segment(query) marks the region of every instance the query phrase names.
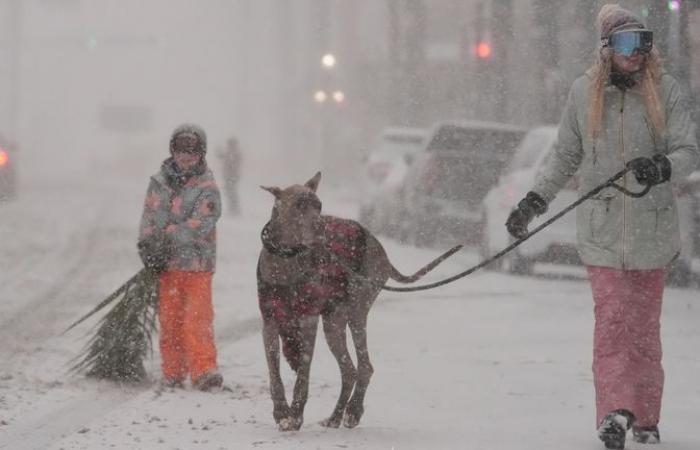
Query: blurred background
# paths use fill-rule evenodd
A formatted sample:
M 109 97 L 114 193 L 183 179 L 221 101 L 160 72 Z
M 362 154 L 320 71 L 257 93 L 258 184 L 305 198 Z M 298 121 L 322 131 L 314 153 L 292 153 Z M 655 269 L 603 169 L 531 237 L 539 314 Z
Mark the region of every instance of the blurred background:
M 142 177 L 153 172 L 166 153 L 169 132 L 182 121 L 195 121 L 208 131 L 212 149 L 233 135 L 238 138 L 247 168 L 244 177 L 258 184 L 277 176 L 281 184 L 323 169 L 327 183 L 352 183 L 371 142 L 385 125 L 427 127 L 437 121 L 456 118 L 490 120 L 527 126 L 557 122 L 570 83 L 589 66 L 597 41 L 594 20 L 602 2 L 583 0 L 147 0 L 0 0 L 0 131 L 5 146 L 16 149 L 18 183 L 57 175 L 99 176 L 100 170 L 121 171 L 124 177 Z M 631 0 L 618 2 L 647 19 L 670 70 L 697 100 L 700 87 L 700 1 Z

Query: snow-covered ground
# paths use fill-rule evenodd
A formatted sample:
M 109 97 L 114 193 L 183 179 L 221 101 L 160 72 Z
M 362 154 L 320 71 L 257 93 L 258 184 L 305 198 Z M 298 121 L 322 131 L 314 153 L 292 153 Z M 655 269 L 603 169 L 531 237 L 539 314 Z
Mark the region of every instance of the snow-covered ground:
M 269 213 L 272 198 L 256 186 L 275 183 L 262 173 L 248 173 L 242 187 L 243 217 L 223 216 L 219 228 L 219 265 L 215 279 L 215 321 L 220 367 L 230 391 L 203 393 L 190 389 L 161 391 L 155 387 L 160 373 L 158 353 L 148 365 L 154 381 L 144 386 L 119 386 L 66 373 L 72 358 L 79 353 L 93 320 L 62 336 L 61 332 L 139 268 L 135 242 L 146 178 L 132 177 L 120 182 L 108 179 L 68 182 L 64 180 L 24 183 L 20 199 L 0 206 L 0 449 L 374 449 L 424 449 L 583 450 L 602 448 L 594 433 L 594 401 L 591 370 L 592 304 L 588 283 L 581 276 L 524 278 L 482 271 L 443 288 L 415 294 L 382 293 L 370 315 L 369 344 L 375 372 L 366 399 L 366 412 L 358 429 L 326 429 L 317 424 L 331 412 L 340 388 L 339 371 L 321 336 L 316 350 L 304 427 L 298 432 L 280 433 L 272 419 L 255 286 L 255 266 L 259 249 L 259 232 Z M 697 450 L 700 446 L 700 364 L 700 297 L 695 290 L 668 289 L 662 319 L 666 379 L 659 450 Z M 434 251 L 407 247 L 383 238 L 388 253 L 400 271 L 411 272 L 438 254 Z M 319 192 L 327 212 L 353 218 L 357 205 L 352 197 L 322 181 Z M 462 270 L 477 261 L 474 253 L 465 249 L 425 280 L 430 281 Z M 291 393 L 292 372 L 285 367 L 283 374 Z M 628 449 L 648 448 L 629 442 Z

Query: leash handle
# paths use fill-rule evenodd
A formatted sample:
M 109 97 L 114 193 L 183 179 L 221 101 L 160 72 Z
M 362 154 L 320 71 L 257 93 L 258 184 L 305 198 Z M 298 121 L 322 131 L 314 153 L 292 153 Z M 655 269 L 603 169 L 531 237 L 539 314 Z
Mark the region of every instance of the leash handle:
M 581 197 L 564 209 L 543 223 L 538 226 L 523 237 L 515 241 L 505 248 L 489 258 L 466 270 L 450 277 L 433 283 L 418 286 L 400 287 L 384 285 L 382 289 L 393 292 L 413 292 L 431 289 L 451 283 L 472 273 L 500 258 L 520 245 L 532 236 L 542 230 L 585 201 L 594 196 L 607 187 L 611 187 L 631 197 L 638 198 L 642 197 L 648 193 L 652 186 L 648 184 L 641 192 L 632 192 L 614 182 L 623 177 L 630 169 L 626 168 L 615 174 L 602 184 L 593 189 Z

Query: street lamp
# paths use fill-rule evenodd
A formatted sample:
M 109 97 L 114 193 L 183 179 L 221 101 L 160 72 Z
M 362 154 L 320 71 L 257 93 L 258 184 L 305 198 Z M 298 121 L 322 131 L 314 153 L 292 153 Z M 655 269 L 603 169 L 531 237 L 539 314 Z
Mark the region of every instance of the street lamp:
M 332 161 L 333 154 L 337 153 L 334 147 L 334 141 L 335 129 L 337 125 L 337 113 L 336 108 L 340 109 L 346 98 L 345 92 L 337 87 L 339 74 L 337 67 L 337 58 L 331 53 L 325 53 L 320 59 L 321 66 L 319 71 L 316 89 L 313 95 L 313 101 L 317 104 L 318 130 L 319 135 L 318 146 L 318 159 L 319 165 L 323 168 L 328 163 Z
M 336 61 L 335 57 L 333 54 L 327 53 L 321 58 L 321 63 L 324 68 L 328 70 L 333 69 L 331 68 L 335 67 Z
M 313 95 L 313 99 L 316 103 L 323 104 L 329 99 L 329 95 L 325 91 L 321 90 L 317 90 Z M 330 96 L 333 101 L 338 104 L 342 104 L 345 100 L 346 97 L 344 92 L 341 90 L 334 90 Z
M 315 102 L 321 104 L 325 102 L 327 98 L 327 94 L 323 90 L 319 90 L 314 93 L 313 97 Z
M 332 95 L 335 102 L 339 104 L 344 102 L 345 98 L 345 96 L 344 92 L 340 90 L 335 90 Z

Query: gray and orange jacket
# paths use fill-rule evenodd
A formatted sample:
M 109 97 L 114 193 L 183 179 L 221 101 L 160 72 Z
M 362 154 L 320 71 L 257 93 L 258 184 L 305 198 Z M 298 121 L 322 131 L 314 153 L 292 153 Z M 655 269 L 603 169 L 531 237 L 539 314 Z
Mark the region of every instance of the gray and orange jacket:
M 214 272 L 216 259 L 216 223 L 221 214 L 221 206 L 220 193 L 211 171 L 203 160 L 198 170 L 188 177 L 179 177 L 173 161 L 171 157 L 163 162 L 160 172 L 151 177 L 147 192 L 141 220 L 139 242 L 147 241 L 165 233 L 172 245 L 172 255 L 167 263 L 166 270 Z

